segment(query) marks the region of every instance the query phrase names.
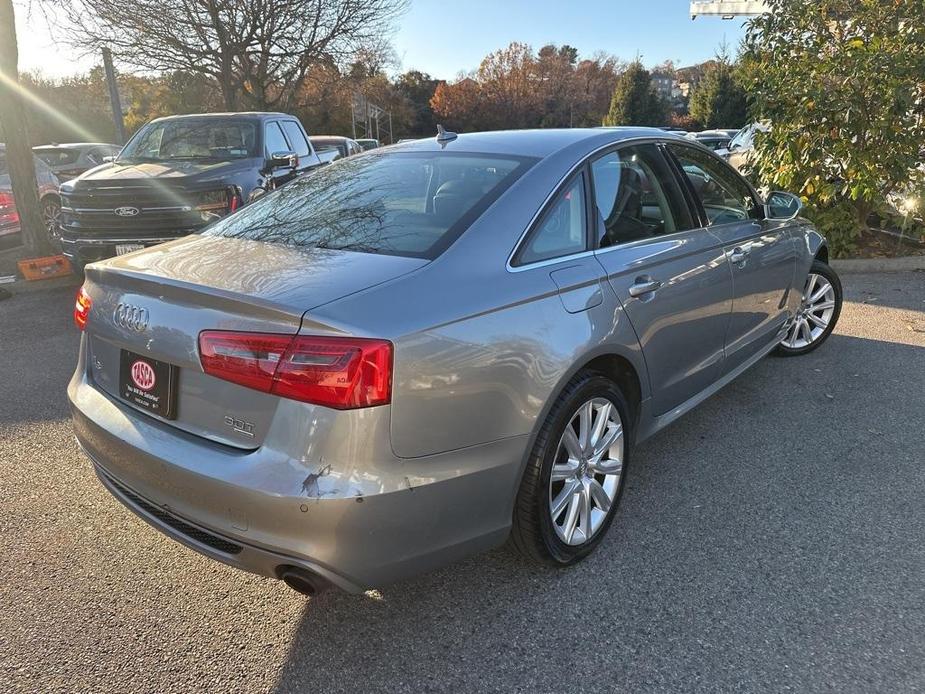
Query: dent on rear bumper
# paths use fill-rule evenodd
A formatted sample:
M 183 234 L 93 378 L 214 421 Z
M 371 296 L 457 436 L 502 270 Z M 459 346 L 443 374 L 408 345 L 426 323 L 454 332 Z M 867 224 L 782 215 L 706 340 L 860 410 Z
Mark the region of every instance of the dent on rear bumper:
M 132 509 L 167 534 L 212 557 L 258 574 L 273 575 L 280 564 L 293 563 L 321 572 L 340 587 L 354 591 L 395 581 L 499 544 L 507 537 L 527 437 L 519 437 L 418 459 L 398 459 L 391 451 L 388 436 L 388 406 L 334 414 L 330 421 L 297 421 L 292 417 L 277 417 L 261 449 L 241 451 L 180 432 L 101 393 L 88 380 L 82 359 L 68 389 L 74 428 L 78 441 L 101 471 L 151 504 L 193 524 L 244 546 L 246 550 L 235 556 L 222 555 L 181 537 L 136 508 Z M 125 504 L 133 506 L 106 484 Z

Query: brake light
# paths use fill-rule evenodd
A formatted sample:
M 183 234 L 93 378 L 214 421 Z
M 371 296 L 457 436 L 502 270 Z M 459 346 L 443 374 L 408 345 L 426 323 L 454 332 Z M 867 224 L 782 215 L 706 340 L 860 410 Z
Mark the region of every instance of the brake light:
M 76 297 L 74 313 L 74 322 L 78 329 L 84 330 L 87 323 L 92 305 L 92 301 L 82 285 L 77 293 Z
M 352 409 L 387 404 L 391 401 L 392 344 L 384 340 L 359 338 L 287 335 L 218 331 L 203 331 L 199 338 L 200 358 L 203 369 L 207 374 L 251 388 L 283 397 L 339 409 Z
M 18 224 L 20 220 L 18 212 L 15 205 L 15 201 L 11 193 L 0 192 L 0 226 L 4 226 Z

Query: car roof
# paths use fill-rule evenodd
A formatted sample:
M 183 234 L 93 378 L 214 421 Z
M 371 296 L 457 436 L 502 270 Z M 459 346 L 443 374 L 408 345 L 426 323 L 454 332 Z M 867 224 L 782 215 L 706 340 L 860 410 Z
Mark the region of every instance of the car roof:
M 167 116 L 155 119 L 149 122 L 158 122 L 172 120 L 197 119 L 222 118 L 229 118 L 247 120 L 263 120 L 278 119 L 299 120 L 294 116 L 279 112 L 223 112 L 175 115 Z
M 480 153 L 491 153 L 543 158 L 573 145 L 583 143 L 604 145 L 630 139 L 647 138 L 669 139 L 683 141 L 683 137 L 657 128 L 628 126 L 555 129 L 510 130 L 464 133 L 449 141 L 437 142 L 436 137 L 420 139 L 394 145 L 389 148 L 405 151 L 437 151 L 443 149 L 450 151 Z
M 313 142 L 317 141 L 340 142 L 345 142 L 350 141 L 352 139 L 344 136 L 322 135 L 311 135 L 309 139 Z

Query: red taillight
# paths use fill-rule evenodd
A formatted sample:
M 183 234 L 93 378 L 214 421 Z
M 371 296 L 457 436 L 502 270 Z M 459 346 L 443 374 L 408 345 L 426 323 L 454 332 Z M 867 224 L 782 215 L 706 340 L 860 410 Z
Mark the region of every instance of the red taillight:
M 205 331 L 199 336 L 200 360 L 206 373 L 244 386 L 283 397 L 341 409 L 350 409 L 387 404 L 391 401 L 392 344 L 384 340 L 357 338 L 312 336 L 291 336 L 272 334 L 214 331 Z
M 76 296 L 74 312 L 74 321 L 79 330 L 84 330 L 87 323 L 92 304 L 92 301 L 82 285 Z
M 15 202 L 11 193 L 0 192 L 0 226 L 10 225 L 19 223 L 20 219 L 18 212 L 15 206 Z

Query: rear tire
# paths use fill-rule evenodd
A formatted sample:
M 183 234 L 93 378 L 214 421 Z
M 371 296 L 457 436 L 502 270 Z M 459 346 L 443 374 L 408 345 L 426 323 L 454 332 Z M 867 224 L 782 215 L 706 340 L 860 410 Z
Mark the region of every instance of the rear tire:
M 576 563 L 591 553 L 602 540 L 613 520 L 621 499 L 633 439 L 635 414 L 617 384 L 601 374 L 593 371 L 581 371 L 573 378 L 558 397 L 538 434 L 526 466 L 515 504 L 510 544 L 517 553 L 535 562 L 553 566 L 566 566 Z
M 777 354 L 781 356 L 799 356 L 817 349 L 831 334 L 839 318 L 843 300 L 841 283 L 838 275 L 829 265 L 818 260 L 813 260 L 803 291 L 800 307 L 784 338 L 777 347 Z

